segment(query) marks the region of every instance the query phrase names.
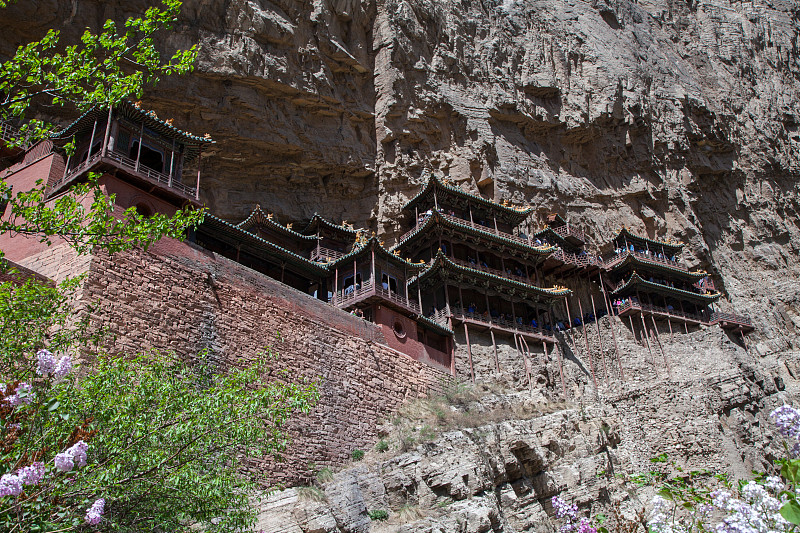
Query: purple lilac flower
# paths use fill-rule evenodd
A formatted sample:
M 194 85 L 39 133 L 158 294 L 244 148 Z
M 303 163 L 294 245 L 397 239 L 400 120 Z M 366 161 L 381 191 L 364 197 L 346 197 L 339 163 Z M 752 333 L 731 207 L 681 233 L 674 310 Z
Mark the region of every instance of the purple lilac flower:
M 52 353 L 45 349 L 43 349 L 38 351 L 36 355 L 37 359 L 37 367 L 36 371 L 38 375 L 46 377 L 54 372 L 56 365 L 56 360 Z
M 18 384 L 14 395 L 7 397 L 5 401 L 14 406 L 25 404 L 30 404 L 32 401 L 32 389 L 31 385 L 25 382 L 22 382 Z
M 24 467 L 18 471 L 18 476 L 24 485 L 37 485 L 43 479 L 45 472 L 44 464 L 40 462 L 33 462 L 31 465 Z
M 87 463 L 87 458 L 88 444 L 81 440 L 63 452 L 56 455 L 55 460 L 56 468 L 66 473 L 76 467 L 84 467 Z
M 61 453 L 57 454 L 54 460 L 56 468 L 61 471 L 66 472 L 71 471 L 74 467 L 74 460 L 71 454 L 66 452 Z
M 552 504 L 555 510 L 557 518 L 567 518 L 572 521 L 577 520 L 577 505 L 573 504 L 571 505 L 566 502 L 557 496 L 552 497 Z
M 597 533 L 596 529 L 590 525 L 589 519 L 585 518 L 581 518 L 580 522 L 577 529 L 577 533 Z
M 797 410 L 787 405 L 784 405 L 774 410 L 773 410 L 770 416 L 778 428 L 779 432 L 786 437 L 797 439 L 800 434 L 800 411 Z
M 81 467 L 85 466 L 87 462 L 87 458 L 88 444 L 81 440 L 75 444 L 66 451 L 71 454 L 74 458 L 77 467 Z
M 61 357 L 58 361 L 55 368 L 55 375 L 56 379 L 61 379 L 65 376 L 71 372 L 73 365 L 70 355 L 67 354 Z
M 4 474 L 0 479 L 0 497 L 9 496 L 18 496 L 23 492 L 22 481 L 18 475 L 10 474 Z
M 102 497 L 93 503 L 91 507 L 87 511 L 85 517 L 86 523 L 92 525 L 96 525 L 101 521 L 104 511 L 105 501 Z

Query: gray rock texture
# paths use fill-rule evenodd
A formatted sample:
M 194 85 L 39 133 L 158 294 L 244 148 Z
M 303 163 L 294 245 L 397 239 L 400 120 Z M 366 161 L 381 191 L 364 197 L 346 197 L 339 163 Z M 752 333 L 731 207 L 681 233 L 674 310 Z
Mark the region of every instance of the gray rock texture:
M 634 522 L 642 501 L 620 489 L 614 473 L 634 474 L 653 467 L 648 458 L 665 451 L 685 468 L 719 468 L 740 476 L 767 465 L 777 452 L 765 414 L 773 407 L 796 398 L 800 373 L 799 199 L 797 181 L 800 164 L 800 4 L 790 0 L 225 0 L 186 0 L 178 27 L 159 43 L 166 51 L 199 43 L 197 71 L 184 79 L 168 79 L 146 93 L 143 103 L 191 132 L 212 134 L 218 143 L 202 164 L 204 200 L 218 215 L 238 221 L 258 202 L 285 221 L 309 218 L 314 212 L 375 230 L 391 239 L 400 232 L 399 212 L 429 169 L 489 198 L 534 206 L 539 221 L 552 210 L 563 213 L 600 244 L 624 224 L 645 235 L 674 237 L 688 243 L 683 259 L 710 272 L 727 297 L 720 307 L 752 315 L 758 328 L 748 341 L 749 350 L 717 328 L 670 336 L 662 331 L 659 346 L 650 346 L 617 321 L 603 326 L 618 328 L 622 371 L 607 337 L 603 349 L 591 338 L 598 389 L 594 387 L 584 340 L 565 336 L 564 397 L 556 358 L 542 354 L 532 364 L 530 385 L 509 357 L 496 381 L 509 386 L 472 404 L 471 411 L 494 413 L 485 424 L 452 427 L 413 447 L 396 436 L 391 459 L 372 452 L 364 464 L 338 473 L 324 488 L 327 501 L 299 497 L 295 488 L 272 497 L 259 524 L 269 532 L 396 531 L 551 531 L 549 497 L 563 491 L 585 508 L 615 509 Z M 0 57 L 54 25 L 69 39 L 111 17 L 119 20 L 145 9 L 146 1 L 48 1 L 16 3 L 3 12 Z M 370 522 L 367 512 L 378 508 L 391 511 L 388 522 Z

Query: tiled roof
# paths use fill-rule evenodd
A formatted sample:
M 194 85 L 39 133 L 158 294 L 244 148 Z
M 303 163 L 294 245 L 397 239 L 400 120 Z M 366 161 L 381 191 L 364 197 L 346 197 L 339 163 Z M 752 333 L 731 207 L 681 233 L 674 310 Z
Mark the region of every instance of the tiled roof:
M 311 242 L 315 240 L 315 236 L 306 235 L 302 234 L 282 225 L 276 221 L 272 219 L 271 215 L 265 214 L 258 203 L 248 217 L 236 226 L 242 229 L 247 230 L 258 225 L 263 225 L 269 227 L 294 239 Z
M 464 273 L 479 279 L 507 286 L 508 288 L 521 289 L 526 292 L 549 297 L 550 298 L 558 298 L 565 297 L 573 292 L 569 289 L 564 287 L 543 288 L 532 285 L 504 277 L 498 276 L 494 274 L 455 263 L 445 256 L 443 252 L 439 250 L 435 258 L 428 268 L 410 280 L 409 285 L 418 283 L 442 270 L 447 270 Z
M 308 224 L 302 232 L 306 234 L 313 232 L 318 225 L 324 226 L 334 231 L 344 233 L 351 237 L 355 237 L 357 230 L 341 225 L 336 224 L 328 220 L 320 215 L 315 213 Z
M 720 298 L 721 294 L 717 292 L 708 294 L 701 294 L 645 280 L 639 276 L 636 272 L 633 272 L 629 280 L 620 287 L 612 291 L 611 294 L 620 294 L 627 289 L 639 286 L 657 293 L 670 295 L 683 298 L 690 301 L 696 301 L 708 304 L 713 302 Z
M 644 237 L 634 234 L 624 226 L 612 240 L 612 242 L 621 238 L 625 239 L 626 238 L 630 241 L 652 244 L 660 247 L 662 246 L 666 249 L 672 250 L 674 253 L 678 253 L 685 244 L 682 242 L 671 242 L 655 240 Z
M 425 185 L 404 207 L 404 209 L 411 209 L 425 198 L 435 189 L 440 190 L 446 193 L 462 198 L 468 199 L 473 202 L 490 210 L 497 211 L 507 218 L 517 222 L 522 221 L 533 209 L 529 207 L 525 208 L 520 208 L 503 205 L 474 194 L 465 191 L 460 188 L 445 183 L 436 176 L 431 173 Z

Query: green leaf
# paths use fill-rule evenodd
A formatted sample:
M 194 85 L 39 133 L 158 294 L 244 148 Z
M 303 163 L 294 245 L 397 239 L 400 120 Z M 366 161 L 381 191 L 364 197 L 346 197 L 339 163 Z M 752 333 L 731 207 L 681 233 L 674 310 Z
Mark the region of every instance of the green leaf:
M 800 504 L 794 500 L 790 500 L 783 505 L 780 510 L 781 516 L 789 522 L 793 524 L 800 525 Z

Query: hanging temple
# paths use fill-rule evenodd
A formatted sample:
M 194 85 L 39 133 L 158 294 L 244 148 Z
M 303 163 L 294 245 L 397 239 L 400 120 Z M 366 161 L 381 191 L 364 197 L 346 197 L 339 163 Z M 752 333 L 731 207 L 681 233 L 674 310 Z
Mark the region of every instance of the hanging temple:
M 587 251 L 587 235 L 559 215 L 549 215 L 539 229 L 533 230 L 532 210 L 490 201 L 431 174 L 422 188 L 402 209 L 407 230 L 392 247 L 343 220 L 340 224 L 316 214 L 309 220 L 283 225 L 257 204 L 246 219 L 236 224 L 210 214 L 187 238 L 193 245 L 223 256 L 383 328 L 388 346 L 418 360 L 454 374 L 455 331 L 462 328 L 471 377 L 474 381 L 470 335 L 489 333 L 497 361 L 497 342 L 511 342 L 523 356 L 530 355 L 529 343 L 542 343 L 545 353 L 556 346 L 563 331 L 586 327 L 607 315 L 615 315 L 633 329 L 636 321 L 666 324 L 671 334 L 702 326 L 719 326 L 743 337 L 754 328 L 748 317 L 719 311 L 714 305 L 721 296 L 707 272 L 691 270 L 680 260 L 683 243 L 646 238 L 623 228 L 596 253 Z M 201 151 L 214 140 L 185 133 L 136 105 L 124 102 L 111 110 L 92 109 L 49 139 L 24 148 L 13 148 L 6 143 L 15 133 L 10 125 L 0 123 L 0 156 L 11 162 L 2 178 L 16 190 L 27 190 L 43 179 L 48 200 L 52 202 L 91 172 L 100 173 L 99 184 L 121 210 L 133 207 L 143 215 L 172 214 L 185 205 L 199 206 Z M 37 239 L 0 235 L 0 245 L 11 261 L 22 261 L 43 246 Z M 582 290 L 566 288 L 573 279 L 583 279 Z M 613 328 L 609 327 L 618 363 L 621 358 Z M 75 150 L 67 156 L 63 147 L 74 138 Z

